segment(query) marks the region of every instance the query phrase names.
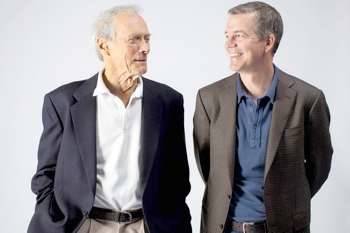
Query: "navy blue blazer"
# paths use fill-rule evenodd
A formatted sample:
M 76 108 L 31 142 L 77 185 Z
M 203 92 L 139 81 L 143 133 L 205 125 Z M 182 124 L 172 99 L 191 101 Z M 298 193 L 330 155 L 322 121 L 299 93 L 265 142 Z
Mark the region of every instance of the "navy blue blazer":
M 35 211 L 28 228 L 28 233 L 60 233 L 75 232 L 89 215 L 93 205 L 96 188 L 96 98 L 93 94 L 97 81 L 97 74 L 87 80 L 74 82 L 60 87 L 45 95 L 42 116 L 44 127 L 39 146 L 37 171 L 32 180 L 32 191 L 37 195 Z M 182 95 L 166 85 L 143 78 L 142 126 L 141 133 L 142 140 L 140 160 L 141 174 L 141 181 L 146 184 L 142 199 L 146 232 L 153 233 L 191 233 L 191 217 L 185 199 L 190 190 L 189 171 L 185 144 L 183 99 Z

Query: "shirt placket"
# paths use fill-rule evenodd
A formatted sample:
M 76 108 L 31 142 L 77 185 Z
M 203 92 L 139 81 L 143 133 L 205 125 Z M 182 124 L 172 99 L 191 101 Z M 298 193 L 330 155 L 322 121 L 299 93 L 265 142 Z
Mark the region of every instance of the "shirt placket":
M 249 98 L 248 102 L 250 125 L 249 141 L 249 145 L 251 148 L 260 147 L 261 145 L 261 124 L 262 112 L 261 103 L 260 99 L 257 100 L 257 104 L 256 104 L 250 99 Z

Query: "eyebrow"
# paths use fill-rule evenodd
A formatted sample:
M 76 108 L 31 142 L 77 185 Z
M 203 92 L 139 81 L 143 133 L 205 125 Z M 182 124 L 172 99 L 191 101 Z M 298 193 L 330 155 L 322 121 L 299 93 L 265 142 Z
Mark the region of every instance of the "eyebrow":
M 132 34 L 128 37 L 130 38 L 139 37 L 137 36 L 145 37 L 149 37 L 152 35 L 149 33 L 144 34 L 142 33 L 135 33 L 133 34 Z
M 236 30 L 232 32 L 235 33 L 241 33 L 248 34 L 242 30 Z M 226 32 L 225 30 L 224 34 L 228 34 L 227 30 Z

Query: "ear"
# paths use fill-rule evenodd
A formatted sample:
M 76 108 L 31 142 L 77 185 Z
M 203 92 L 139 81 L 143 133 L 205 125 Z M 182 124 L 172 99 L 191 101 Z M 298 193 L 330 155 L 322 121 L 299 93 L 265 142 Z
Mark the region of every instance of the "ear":
M 102 55 L 103 56 L 108 56 L 110 55 L 109 50 L 108 42 L 107 39 L 100 37 L 96 39 L 96 41 L 97 47 Z
M 266 37 L 265 42 L 265 51 L 266 53 L 270 53 L 273 54 L 273 48 L 276 42 L 276 36 L 272 33 L 271 33 Z

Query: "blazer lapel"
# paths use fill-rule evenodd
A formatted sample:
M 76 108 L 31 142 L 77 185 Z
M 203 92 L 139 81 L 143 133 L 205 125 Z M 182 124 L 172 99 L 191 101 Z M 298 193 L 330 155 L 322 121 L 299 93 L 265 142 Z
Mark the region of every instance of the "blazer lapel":
M 291 87 L 294 82 L 287 77 L 285 73 L 281 72 L 281 76 L 277 86 L 276 95 L 275 101 L 273 105 L 271 124 L 268 141 L 266 156 L 264 177 L 264 181 L 266 181 L 266 177 L 276 155 L 277 149 L 286 124 L 295 101 L 296 93 Z
M 73 94 L 77 101 L 71 108 L 71 114 L 73 125 L 74 130 L 84 169 L 90 185 L 95 195 L 96 183 L 96 97 L 93 96 L 93 91 L 96 86 L 97 80 L 97 74 L 82 84 L 82 86 Z
M 159 140 L 159 135 L 161 123 L 162 121 L 163 105 L 159 97 L 155 92 L 157 87 L 152 85 L 151 81 L 147 79 L 143 78 L 143 88 L 142 111 L 141 145 L 140 159 L 141 179 L 141 184 L 146 185 L 151 171 L 158 146 Z
M 225 89 L 222 94 L 220 100 L 220 109 L 222 117 L 222 121 L 221 122 L 225 123 L 222 125 L 223 141 L 223 150 L 225 150 L 223 154 L 225 156 L 224 159 L 225 164 L 228 166 L 228 170 L 231 183 L 231 189 L 233 186 L 234 169 L 235 157 L 236 131 L 236 106 L 237 108 L 236 79 L 238 78 L 238 74 L 236 72 L 234 75 L 227 79 L 227 82 L 225 86 Z

